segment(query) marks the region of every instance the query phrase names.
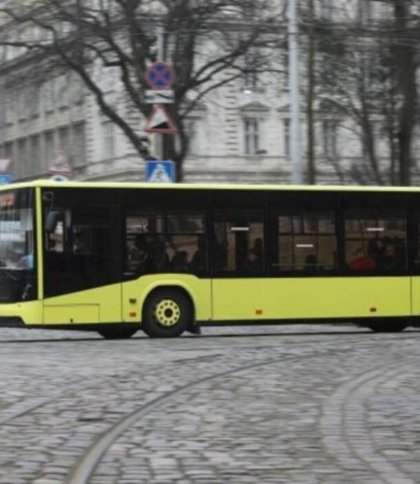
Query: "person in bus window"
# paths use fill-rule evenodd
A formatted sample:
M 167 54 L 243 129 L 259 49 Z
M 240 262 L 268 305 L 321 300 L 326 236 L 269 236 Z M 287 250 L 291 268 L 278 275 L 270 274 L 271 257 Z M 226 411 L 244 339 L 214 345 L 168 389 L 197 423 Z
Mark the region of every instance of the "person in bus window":
M 129 259 L 132 264 L 137 271 L 142 272 L 150 272 L 151 258 L 149 251 L 149 247 L 147 243 L 146 239 L 143 234 L 141 234 L 136 236 L 133 247 L 131 249 L 129 255 Z
M 259 237 L 255 239 L 254 242 L 252 249 L 256 254 L 260 261 L 264 260 L 263 259 L 263 239 Z
M 176 252 L 171 262 L 172 268 L 174 272 L 189 272 L 188 254 L 185 250 L 181 250 Z
M 396 250 L 395 245 L 391 244 L 387 244 L 384 249 L 380 262 L 379 269 L 388 272 L 392 272 L 397 270 L 401 268 L 400 263 L 398 259 Z
M 349 265 L 350 270 L 358 272 L 361 271 L 369 271 L 375 269 L 376 263 L 374 259 L 370 256 L 365 253 L 363 246 L 356 249 L 354 257 L 350 262 Z
M 19 266 L 24 269 L 33 269 L 34 265 L 34 256 L 32 251 L 21 258 L 19 262 Z
M 168 268 L 169 264 L 169 257 L 166 248 L 165 242 L 158 237 L 150 234 L 146 234 L 145 241 L 146 246 L 146 250 L 150 258 L 150 268 L 154 271 L 160 272 Z
M 192 272 L 199 272 L 205 270 L 206 266 L 206 261 L 205 242 L 204 240 L 201 236 L 198 241 L 198 246 L 196 251 L 195 251 L 190 264 Z
M 258 271 L 262 269 L 261 260 L 257 253 L 254 249 L 250 249 L 247 255 L 247 258 L 242 268 L 246 271 Z
M 309 274 L 314 274 L 318 272 L 318 260 L 316 255 L 314 254 L 308 254 L 305 259 L 304 273 Z

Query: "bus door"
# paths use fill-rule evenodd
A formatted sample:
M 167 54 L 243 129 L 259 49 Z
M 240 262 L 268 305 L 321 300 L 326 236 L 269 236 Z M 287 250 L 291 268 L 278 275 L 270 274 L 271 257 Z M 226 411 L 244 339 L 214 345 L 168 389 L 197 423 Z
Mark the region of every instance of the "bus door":
M 250 320 L 263 317 L 264 293 L 264 287 L 261 280 L 265 267 L 264 246 L 263 211 L 255 210 L 233 210 L 215 213 L 214 224 L 213 262 L 214 272 L 212 283 L 212 311 L 214 320 Z
M 118 231 L 113 223 L 113 207 L 95 205 L 95 200 L 89 200 L 85 203 L 78 203 L 78 198 L 74 193 L 72 198 L 75 202 L 64 208 L 58 207 L 45 211 L 44 220 L 43 254 L 44 258 L 44 324 L 90 324 L 121 321 L 121 291 Z

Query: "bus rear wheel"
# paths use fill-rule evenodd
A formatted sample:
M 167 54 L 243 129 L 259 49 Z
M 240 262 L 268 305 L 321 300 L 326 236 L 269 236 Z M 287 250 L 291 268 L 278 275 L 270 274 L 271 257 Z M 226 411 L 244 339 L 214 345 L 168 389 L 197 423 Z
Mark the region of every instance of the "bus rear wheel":
M 174 289 L 160 289 L 151 294 L 147 299 L 144 307 L 142 328 L 148 336 L 157 338 L 174 337 L 180 336 L 191 324 L 193 315 L 191 305 L 189 299 L 182 291 Z
M 105 339 L 128 339 L 135 334 L 138 330 L 138 328 L 117 328 L 113 327 L 115 328 L 105 328 L 98 330 L 98 333 Z

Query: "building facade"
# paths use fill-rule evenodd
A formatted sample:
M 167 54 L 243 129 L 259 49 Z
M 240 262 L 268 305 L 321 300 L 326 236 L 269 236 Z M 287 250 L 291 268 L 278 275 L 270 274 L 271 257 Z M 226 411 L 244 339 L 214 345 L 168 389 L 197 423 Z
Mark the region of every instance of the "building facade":
M 145 162 L 119 128 L 102 113 L 93 94 L 86 88 L 78 76 L 70 72 L 28 80 L 18 74 L 28 69 L 34 61 L 28 52 L 17 47 L 2 46 L 0 56 L 2 62 L 0 70 L 0 157 L 3 161 L 3 168 L 17 180 L 48 176 L 52 173 L 62 173 L 75 179 L 86 180 L 144 180 Z M 189 151 L 184 163 L 184 180 L 193 182 L 204 181 L 238 181 L 256 183 L 291 183 L 293 169 L 290 156 L 290 113 L 287 62 L 287 46 L 273 52 L 274 73 L 246 73 L 242 78 L 209 93 L 189 116 L 187 124 Z M 357 183 L 357 169 L 363 170 L 363 160 L 366 155 L 363 139 L 351 121 L 324 107 L 318 100 L 314 107 L 315 119 L 313 124 L 314 144 L 313 149 L 318 183 L 341 183 L 353 180 Z M 374 0 L 315 0 L 315 18 L 342 25 L 377 22 L 389 15 L 390 4 Z M 112 102 L 121 105 L 121 114 L 131 121 L 141 133 L 147 126 L 147 121 L 131 111 L 123 96 L 117 67 L 98 69 L 97 81 Z M 302 89 L 301 108 L 301 150 L 305 165 L 307 161 L 307 104 L 306 94 L 308 87 L 307 42 L 302 36 L 301 51 L 301 82 Z M 155 139 L 150 139 L 150 145 L 155 146 Z M 302 7 L 301 16 L 306 15 Z

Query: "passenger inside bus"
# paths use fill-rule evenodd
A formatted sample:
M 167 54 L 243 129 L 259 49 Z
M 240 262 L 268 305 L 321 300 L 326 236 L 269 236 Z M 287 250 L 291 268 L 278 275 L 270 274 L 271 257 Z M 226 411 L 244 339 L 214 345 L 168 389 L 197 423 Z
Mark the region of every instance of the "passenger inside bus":
M 257 253 L 254 249 L 250 249 L 247 255 L 247 258 L 243 265 L 243 270 L 248 271 L 258 271 L 262 269 L 262 262 Z
M 381 257 L 379 260 L 379 269 L 385 271 L 395 271 L 401 268 L 401 264 L 397 256 L 395 245 L 391 244 L 387 244 L 384 249 Z
M 143 272 L 150 272 L 151 266 L 151 262 L 150 249 L 144 234 L 138 234 L 135 239 L 134 244 L 129 253 L 129 259 L 130 263 L 136 271 Z
M 198 272 L 202 271 L 206 269 L 206 258 L 205 243 L 204 239 L 200 237 L 198 242 L 198 246 L 196 251 L 194 253 L 190 265 L 192 272 Z
M 319 272 L 318 261 L 317 256 L 314 254 L 308 254 L 305 259 L 304 272 L 307 274 L 314 274 L 318 272 Z
M 176 252 L 171 262 L 172 267 L 173 271 L 178 272 L 189 272 L 188 254 L 185 250 L 181 250 Z
M 355 252 L 353 259 L 350 261 L 349 266 L 350 270 L 358 272 L 361 271 L 366 271 L 373 270 L 376 266 L 375 260 L 369 255 L 365 253 L 363 247 L 358 247 Z

